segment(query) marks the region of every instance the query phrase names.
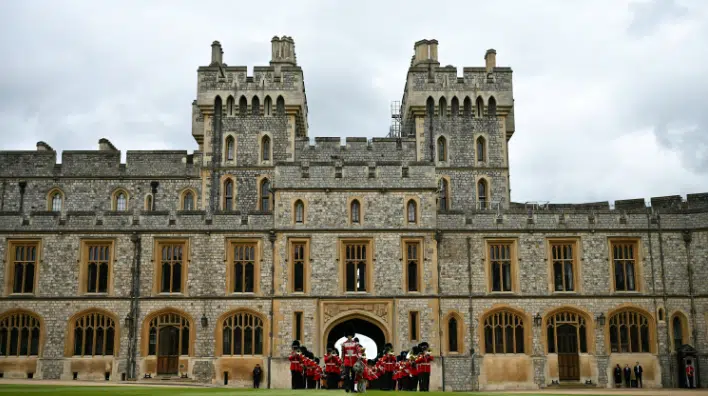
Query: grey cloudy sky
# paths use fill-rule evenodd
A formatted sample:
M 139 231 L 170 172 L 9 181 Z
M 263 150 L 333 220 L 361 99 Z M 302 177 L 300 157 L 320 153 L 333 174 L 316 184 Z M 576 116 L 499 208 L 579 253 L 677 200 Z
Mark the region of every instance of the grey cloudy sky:
M 267 65 L 272 35 L 289 35 L 295 39 L 298 62 L 304 69 L 309 109 L 310 136 L 384 136 L 388 130 L 390 101 L 400 100 L 415 40 L 438 38 L 440 63 L 458 66 L 482 66 L 485 49 L 496 48 L 498 65 L 514 68 L 516 131 L 510 145 L 512 201 L 580 202 L 680 194 L 708 191 L 708 13 L 706 0 L 555 0 L 434 2 L 430 1 L 203 1 L 160 0 L 80 1 L 24 0 L 0 2 L 0 130 L 3 150 L 30 149 L 41 139 L 58 149 L 96 149 L 98 138 L 107 137 L 120 149 L 196 149 L 190 130 L 191 103 L 196 93 L 196 66 L 209 64 L 211 41 L 220 40 L 224 48 L 224 61 L 230 65 Z

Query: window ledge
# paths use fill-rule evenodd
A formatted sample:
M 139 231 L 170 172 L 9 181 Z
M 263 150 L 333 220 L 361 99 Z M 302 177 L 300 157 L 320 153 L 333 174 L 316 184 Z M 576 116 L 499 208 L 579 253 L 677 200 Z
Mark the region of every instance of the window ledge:
M 356 295 L 362 295 L 369 294 L 369 291 L 345 291 L 345 294 Z
M 7 296 L 10 297 L 34 297 L 36 296 L 35 293 L 11 293 Z
M 255 292 L 230 292 L 229 294 L 233 296 L 237 296 L 242 295 L 240 296 L 246 295 L 250 296 L 255 295 Z
M 518 293 L 514 291 L 489 291 L 488 294 L 501 295 L 517 295 Z
M 180 292 L 160 292 L 156 294 L 159 296 L 175 296 L 173 297 L 185 296 L 184 293 Z
M 576 291 L 553 291 L 552 294 L 569 295 L 578 294 L 578 292 Z
M 84 296 L 93 297 L 105 297 L 109 295 L 109 293 L 107 292 L 83 292 Z

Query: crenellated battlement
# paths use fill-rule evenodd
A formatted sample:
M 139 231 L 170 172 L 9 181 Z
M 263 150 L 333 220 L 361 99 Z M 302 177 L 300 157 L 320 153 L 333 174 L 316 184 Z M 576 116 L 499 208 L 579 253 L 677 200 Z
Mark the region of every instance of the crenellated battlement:
M 527 202 L 523 203 L 515 202 L 510 203 L 508 212 L 525 212 L 532 211 L 536 213 L 550 212 L 555 213 L 583 213 L 587 212 L 604 213 L 644 213 L 648 211 L 675 212 L 698 210 L 708 210 L 708 192 L 705 193 L 698 193 L 688 194 L 685 198 L 680 195 L 676 195 L 656 197 L 652 197 L 648 199 L 639 198 L 616 200 L 614 202 L 606 201 L 593 202 L 587 203 L 567 204 L 543 202 Z
M 376 138 L 370 139 L 363 137 L 346 137 L 344 145 L 340 137 L 315 137 L 313 145 L 308 138 L 297 138 L 295 142 L 296 161 L 316 161 L 323 162 L 336 160 L 345 162 L 354 161 L 416 161 L 416 141 L 412 138 Z
M 189 153 L 185 150 L 160 150 L 140 151 L 130 150 L 126 152 L 126 163 L 121 163 L 121 151 L 115 148 L 111 142 L 104 138 L 99 141 L 99 150 L 74 150 L 61 152 L 61 162 L 57 163 L 57 152 L 44 142 L 38 142 L 36 151 L 0 151 L 0 177 L 12 178 L 17 177 L 53 178 L 66 177 L 108 178 L 137 177 L 188 177 L 197 176 L 202 157 L 200 152 Z

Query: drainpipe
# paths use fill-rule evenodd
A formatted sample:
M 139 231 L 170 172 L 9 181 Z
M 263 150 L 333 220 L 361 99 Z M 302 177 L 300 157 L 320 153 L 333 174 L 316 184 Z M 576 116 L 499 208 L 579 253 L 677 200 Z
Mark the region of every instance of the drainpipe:
M 695 302 L 695 293 L 693 281 L 693 272 L 691 250 L 692 234 L 691 230 L 684 230 L 682 234 L 683 236 L 683 240 L 685 244 L 687 261 L 687 270 L 689 285 L 689 292 L 691 308 L 691 315 L 692 329 L 690 342 L 694 345 L 696 344 L 697 334 L 696 311 L 697 313 Z
M 665 320 L 668 319 L 668 324 L 670 324 L 670 318 L 666 309 L 668 297 L 666 289 L 665 264 L 662 233 L 661 220 L 660 215 L 657 213 L 656 217 L 657 221 L 657 228 L 659 248 L 659 255 L 661 272 L 662 288 L 662 299 L 665 311 Z M 671 350 L 668 350 L 668 356 L 670 377 L 670 383 L 671 387 L 675 387 L 674 368 L 674 364 L 671 354 Z M 669 330 L 671 328 L 667 324 L 666 340 L 667 338 L 667 348 L 670 348 L 671 344 L 671 335 Z
M 267 388 L 271 389 L 271 372 L 273 352 L 274 330 L 274 295 L 275 289 L 274 285 L 275 257 L 275 250 L 274 246 L 277 238 L 274 230 L 269 230 L 269 240 L 271 244 L 271 250 L 272 254 L 271 261 L 271 284 L 270 297 L 271 305 L 269 314 L 270 318 L 270 329 L 269 333 L 270 339 L 270 343 L 269 354 L 267 364 L 268 373 L 267 376 Z
M 130 297 L 130 311 L 126 319 L 128 330 L 128 380 L 136 380 L 137 374 L 136 362 L 137 358 L 137 338 L 139 310 L 140 267 L 141 238 L 139 234 L 133 233 L 130 239 L 134 246 L 134 254 L 132 266 L 132 275 Z
M 471 238 L 467 236 L 466 241 L 467 258 L 468 270 L 468 306 L 470 322 L 469 327 L 470 342 L 472 345 L 474 338 L 474 326 L 472 325 L 474 320 L 473 311 L 472 290 L 472 279 L 471 244 Z M 476 382 L 477 384 L 477 379 L 474 379 L 475 368 L 474 359 L 474 350 L 470 344 L 470 361 L 471 375 L 475 382 L 471 384 L 474 391 L 475 387 Z
M 438 312 L 439 316 L 438 320 L 439 326 L 438 332 L 439 344 L 439 354 L 441 362 L 442 378 L 442 390 L 445 391 L 445 384 L 446 380 L 445 371 L 445 364 L 444 360 L 442 340 L 442 321 L 443 319 L 441 301 L 441 282 L 440 278 L 441 274 L 440 263 L 440 247 L 443 238 L 443 234 L 441 230 L 436 230 L 435 235 L 435 239 L 437 243 L 436 249 L 437 271 L 437 284 L 438 306 Z

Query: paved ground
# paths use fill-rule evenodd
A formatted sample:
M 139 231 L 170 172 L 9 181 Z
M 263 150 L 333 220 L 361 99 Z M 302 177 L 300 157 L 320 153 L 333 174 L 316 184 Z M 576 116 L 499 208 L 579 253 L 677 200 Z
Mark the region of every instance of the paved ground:
M 708 389 L 693 390 L 679 389 L 602 389 L 599 388 L 595 389 L 562 389 L 519 391 L 482 392 L 485 394 L 517 394 L 521 395 L 525 394 L 570 395 L 629 395 L 652 396 L 708 396 Z M 163 388 L 168 387 L 179 387 L 204 388 L 206 385 L 182 384 L 177 383 L 165 384 L 156 384 L 141 382 L 130 382 L 76 381 L 30 380 L 0 379 L 0 385 L 45 385 L 68 386 L 74 387 L 80 386 L 151 386 Z M 213 387 L 207 384 L 206 387 Z

